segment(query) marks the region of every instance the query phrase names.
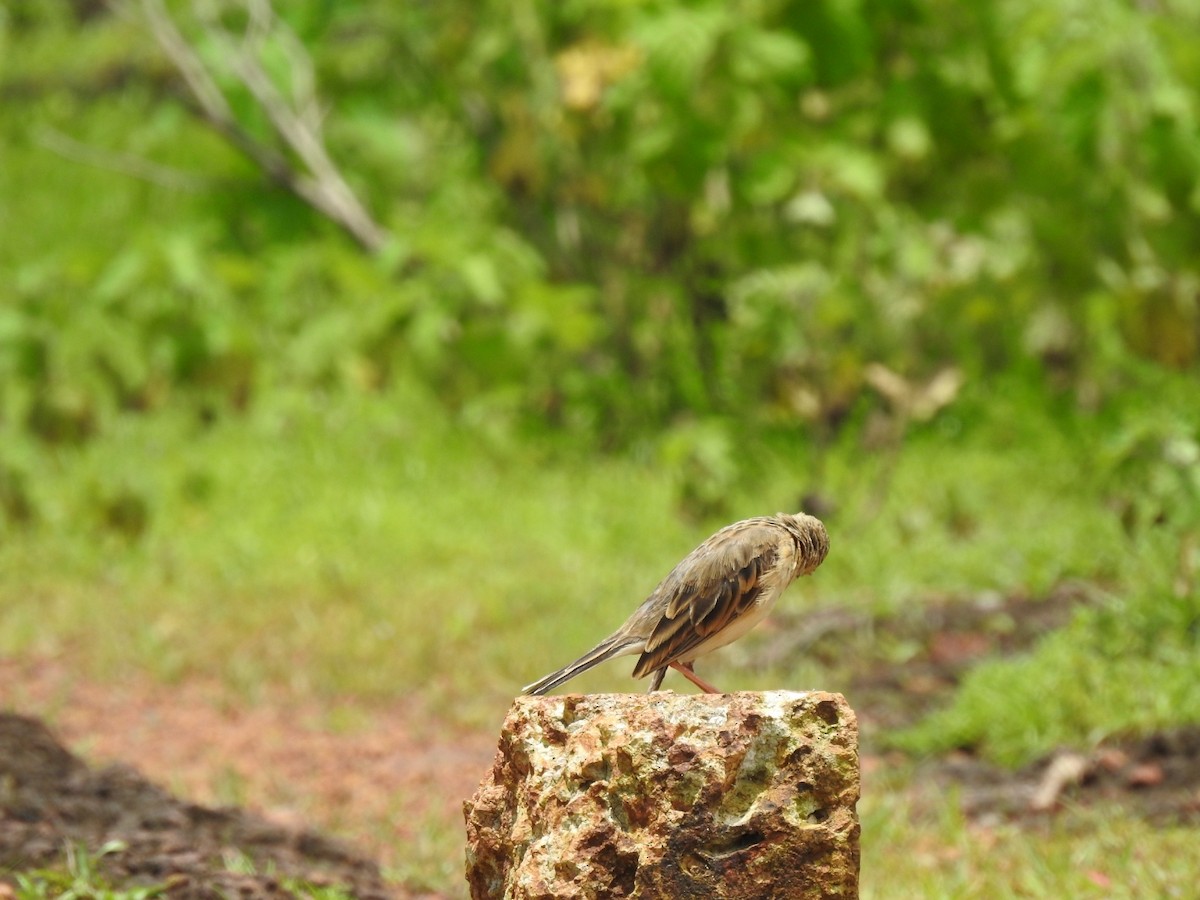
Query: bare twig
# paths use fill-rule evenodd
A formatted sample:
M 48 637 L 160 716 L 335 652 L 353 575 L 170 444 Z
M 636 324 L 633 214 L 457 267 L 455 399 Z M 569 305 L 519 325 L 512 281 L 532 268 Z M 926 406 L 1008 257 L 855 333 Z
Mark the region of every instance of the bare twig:
M 35 138 L 37 144 L 64 158 L 110 171 L 114 171 L 164 187 L 188 191 L 201 191 L 209 182 L 203 177 L 156 163 L 133 155 L 101 149 L 78 141 L 52 128 L 43 128 L 38 131 Z
M 1055 756 L 1044 773 L 1029 802 L 1029 808 L 1036 812 L 1045 812 L 1054 808 L 1063 792 L 1069 787 L 1079 784 L 1095 766 L 1094 761 L 1081 754 L 1066 751 L 1062 751 Z
M 182 34 L 161 0 L 141 0 L 139 9 L 160 47 L 179 71 L 205 119 L 271 177 L 343 228 L 369 252 L 379 251 L 388 235 L 356 197 L 330 156 L 324 142 L 311 60 L 298 39 L 275 15 L 269 0 L 247 0 L 248 24 L 241 41 L 236 43 L 228 33 L 214 26 L 209 34 L 222 48 L 233 71 L 261 107 L 279 140 L 301 163 L 254 137 L 239 123 L 211 71 Z M 279 34 L 294 68 L 291 99 L 285 98 L 263 67 L 258 53 L 271 33 Z M 131 0 L 111 0 L 127 6 Z

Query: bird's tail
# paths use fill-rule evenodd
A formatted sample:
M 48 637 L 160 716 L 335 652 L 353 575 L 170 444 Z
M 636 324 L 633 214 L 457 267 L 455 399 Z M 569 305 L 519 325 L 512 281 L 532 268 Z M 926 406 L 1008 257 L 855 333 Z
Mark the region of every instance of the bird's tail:
M 541 695 L 546 693 L 581 673 L 609 659 L 634 652 L 640 652 L 645 642 L 644 638 L 617 635 L 613 635 L 572 663 L 522 688 L 522 694 Z

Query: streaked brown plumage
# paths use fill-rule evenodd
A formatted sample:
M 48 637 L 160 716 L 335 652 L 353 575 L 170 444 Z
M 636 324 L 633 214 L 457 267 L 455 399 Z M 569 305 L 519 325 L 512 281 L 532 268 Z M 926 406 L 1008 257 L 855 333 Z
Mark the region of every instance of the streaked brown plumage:
M 575 662 L 523 688 L 525 694 L 543 694 L 601 662 L 624 655 L 641 654 L 632 674 L 638 678 L 653 674 L 650 691 L 658 689 L 668 667 L 675 668 L 707 692 L 719 692 L 692 672 L 693 660 L 744 635 L 763 619 L 788 585 L 798 576 L 812 573 L 828 553 L 828 537 L 824 525 L 811 515 L 781 513 L 740 521 L 721 529 L 685 557 L 617 631 Z

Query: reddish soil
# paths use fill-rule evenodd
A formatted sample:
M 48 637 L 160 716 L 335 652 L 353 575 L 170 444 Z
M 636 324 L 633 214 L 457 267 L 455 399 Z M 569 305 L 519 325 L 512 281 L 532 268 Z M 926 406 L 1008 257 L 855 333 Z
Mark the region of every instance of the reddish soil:
M 338 885 L 366 900 L 390 896 L 375 863 L 312 831 L 287 829 L 237 809 L 213 809 L 178 800 L 127 766 L 115 765 L 93 770 L 64 748 L 38 719 L 0 712 L 0 772 L 5 784 L 0 830 L 0 860 L 17 870 L 55 863 L 66 847 L 81 846 L 100 856 L 106 878 L 123 885 L 163 884 L 173 897 L 288 897 L 287 878 L 319 885 Z M 253 861 L 254 874 L 228 864 L 233 852 Z
M 47 839 L 61 851 L 63 838 L 85 840 L 93 850 L 113 837 L 125 841 L 130 849 L 102 860 L 117 878 L 129 873 L 182 872 L 188 878 L 171 889 L 171 897 L 217 896 L 228 880 L 226 858 L 235 850 L 255 861 L 257 870 L 350 887 L 356 896 L 435 897 L 410 887 L 383 884 L 376 863 L 405 872 L 407 848 L 420 845 L 424 831 L 462 828 L 461 802 L 473 791 L 495 754 L 495 735 L 469 732 L 435 720 L 414 705 L 367 708 L 275 697 L 251 704 L 233 704 L 218 686 L 193 683 L 166 686 L 143 681 L 99 685 L 76 678 L 61 661 L 0 661 L 0 709 L 48 720 L 55 738 L 101 768 L 90 770 L 55 744 L 49 733 L 21 719 L 0 719 L 9 743 L 0 743 L 0 871 L 44 861 Z M 242 878 L 235 896 L 281 896 L 264 876 L 249 894 L 250 878 Z M 121 811 L 135 794 L 145 800 L 150 827 Z M 24 798 L 25 829 L 2 787 L 10 779 Z M 332 830 L 349 843 L 344 848 L 310 830 L 310 826 Z M 158 858 L 154 865 L 142 865 L 130 858 L 146 850 Z M 253 815 L 223 807 L 234 800 L 258 811 Z M 154 785 L 162 785 L 193 802 L 179 802 Z M 180 853 L 169 866 L 164 857 L 175 844 Z M 169 847 L 142 839 L 155 831 Z M 50 802 L 60 792 L 68 814 Z M 332 718 L 350 724 L 337 730 L 328 724 Z M 29 821 L 35 810 L 56 810 Z M 35 843 L 21 846 L 23 834 Z
M 461 832 L 461 801 L 473 791 L 493 756 L 496 736 L 449 725 L 415 703 L 385 707 L 298 700 L 281 694 L 241 703 L 215 685 L 190 682 L 168 686 L 139 681 L 99 685 L 79 678 L 63 660 L 0 660 L 0 758 L 0 900 L 6 899 L 5 871 L 23 871 L 61 858 L 65 844 L 81 843 L 94 853 L 109 840 L 120 839 L 124 848 L 101 857 L 101 868 L 113 882 L 165 884 L 170 898 L 288 897 L 288 879 L 342 887 L 356 897 L 437 897 L 420 889 L 409 853 L 421 854 L 428 832 Z M 844 692 L 858 711 L 863 731 L 863 767 L 868 776 L 891 764 L 892 756 L 879 753 L 877 735 L 911 721 L 946 700 L 964 672 L 984 658 L 1021 651 L 1091 600 L 1085 587 L 1065 587 L 1046 598 L 984 598 L 938 604 L 879 621 L 840 609 L 779 618 L 756 657 L 777 666 L 796 653 L 817 657 L 827 669 L 827 688 Z M 968 815 L 978 819 L 1046 816 L 1062 805 L 1104 804 L 1155 822 L 1200 823 L 1200 728 L 1101 746 L 1083 755 L 1064 751 L 1016 773 L 989 766 L 966 751 L 922 763 L 923 785 L 956 784 Z M 380 867 L 402 874 L 399 883 L 381 878 Z M 340 835 L 331 840 L 313 827 Z

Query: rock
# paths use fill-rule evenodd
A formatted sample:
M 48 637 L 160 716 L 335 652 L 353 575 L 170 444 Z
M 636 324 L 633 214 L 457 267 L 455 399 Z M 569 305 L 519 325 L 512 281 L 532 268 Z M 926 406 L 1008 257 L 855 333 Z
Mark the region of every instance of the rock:
M 685 695 L 665 691 L 646 694 L 574 695 L 518 698 L 506 718 L 493 768 L 464 807 L 468 840 L 466 872 L 472 898 L 732 898 L 857 897 L 859 860 L 857 725 L 854 713 L 838 694 L 785 692 Z
M 1126 775 L 1126 783 L 1132 788 L 1140 788 L 1155 787 L 1163 783 L 1165 779 L 1165 773 L 1163 767 L 1155 762 L 1144 762 L 1133 766 Z

